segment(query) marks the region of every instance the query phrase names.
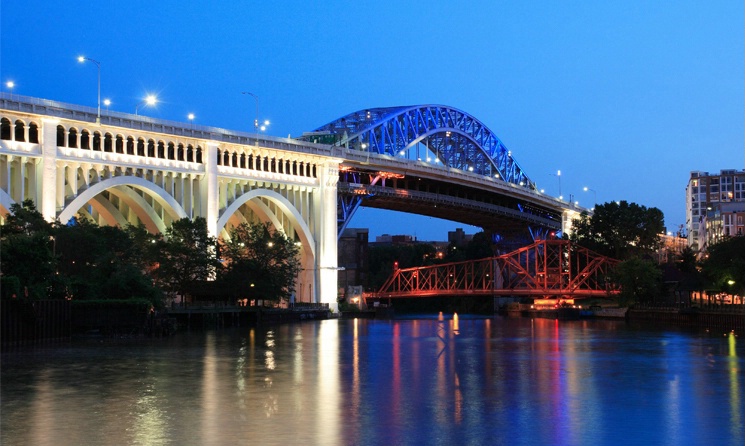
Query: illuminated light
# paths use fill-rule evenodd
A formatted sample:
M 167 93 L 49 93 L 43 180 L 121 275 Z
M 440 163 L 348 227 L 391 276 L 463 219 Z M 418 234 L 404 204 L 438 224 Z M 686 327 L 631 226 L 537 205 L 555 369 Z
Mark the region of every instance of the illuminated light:
M 495 176 L 494 177 L 498 179 L 500 178 L 500 175 L 499 174 L 495 174 Z
M 189 113 L 187 117 L 190 121 L 194 120 L 195 118 L 195 117 L 194 113 Z
M 13 81 L 7 81 L 6 83 L 6 87 L 10 89 L 14 88 L 15 84 Z
M 406 155 L 405 154 L 405 151 L 403 150 L 398 153 L 402 156 Z
M 104 99 L 104 105 L 108 107 L 109 106 L 111 105 L 111 100 L 109 99 Z
M 367 148 L 367 144 L 363 143 L 362 142 L 361 147 L 362 149 L 366 149 Z
M 250 285 L 251 288 L 255 287 L 255 285 L 256 284 L 252 283 Z
M 471 173 L 474 169 L 473 167 L 469 167 L 468 169 Z
M 522 186 L 524 186 L 524 182 L 522 181 L 520 181 L 519 185 Z
M 511 154 L 511 150 L 507 152 L 507 156 L 510 157 L 511 157 L 512 153 Z
M 545 190 L 543 189 L 540 190 L 541 193 L 545 193 Z
M 440 163 L 440 159 L 438 158 L 436 158 L 435 161 L 435 163 Z
M 268 242 L 267 245 L 269 247 L 273 247 L 273 242 Z
M 157 97 L 154 95 L 150 94 L 145 98 L 145 102 L 149 105 L 155 105 L 157 102 Z

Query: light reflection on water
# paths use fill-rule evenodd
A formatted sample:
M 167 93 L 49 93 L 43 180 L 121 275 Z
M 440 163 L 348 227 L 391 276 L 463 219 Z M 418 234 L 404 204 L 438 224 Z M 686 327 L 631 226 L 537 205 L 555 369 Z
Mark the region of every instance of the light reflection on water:
M 744 445 L 745 417 L 743 405 L 745 342 L 731 334 L 720 337 L 675 331 L 654 331 L 630 328 L 621 322 L 445 317 L 389 321 L 334 320 L 202 333 L 183 333 L 167 339 L 128 341 L 77 341 L 69 346 L 23 350 L 2 355 L 0 441 L 2 445 L 131 444 L 140 445 L 304 444 L 344 445 L 349 444 L 569 444 Z

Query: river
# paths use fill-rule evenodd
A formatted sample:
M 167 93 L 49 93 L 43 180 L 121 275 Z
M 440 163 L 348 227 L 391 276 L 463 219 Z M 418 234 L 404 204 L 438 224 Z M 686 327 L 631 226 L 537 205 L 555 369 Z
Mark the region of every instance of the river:
M 331 320 L 178 334 L 164 339 L 77 339 L 65 345 L 29 348 L 3 353 L 0 387 L 0 444 L 5 445 L 414 445 L 745 445 L 745 339 L 729 333 L 635 327 L 616 321 L 448 316 L 387 320 Z

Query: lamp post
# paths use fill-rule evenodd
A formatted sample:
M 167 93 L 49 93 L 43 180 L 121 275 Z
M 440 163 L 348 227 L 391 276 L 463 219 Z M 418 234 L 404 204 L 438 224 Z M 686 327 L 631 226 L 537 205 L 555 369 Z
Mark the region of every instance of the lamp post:
M 587 187 L 582 188 L 585 192 L 589 191 L 593 192 L 594 199 L 593 200 L 593 211 L 597 202 L 597 195 L 595 190 Z
M 141 102 L 137 105 L 135 111 L 135 115 L 138 115 L 138 111 L 141 106 L 146 105 L 155 105 L 157 102 L 157 97 L 154 95 L 150 94 Z
M 79 56 L 78 61 L 83 64 L 85 61 L 89 61 L 93 63 L 97 66 L 98 81 L 97 112 L 97 116 L 96 123 L 100 124 L 101 106 L 101 94 L 100 90 L 101 76 L 101 71 L 100 62 L 91 58 L 83 56 Z
M 564 198 L 563 197 L 561 191 L 561 171 L 559 170 L 558 169 L 556 174 L 549 174 L 557 177 L 559 186 L 559 198 L 560 200 Z
M 106 107 L 107 115 L 108 113 L 109 107 L 111 104 L 111 100 L 107 98 L 108 99 L 104 99 L 104 104 Z
M 10 93 L 10 98 L 12 101 L 12 95 L 13 89 L 15 85 L 13 81 L 7 81 L 6 83 L 6 87 L 7 87 Z
M 190 113 L 187 115 L 188 121 L 189 119 L 191 129 L 193 129 L 193 122 L 195 118 L 195 114 L 194 113 Z
M 255 102 L 256 113 L 254 123 L 254 127 L 256 139 L 256 145 L 258 148 L 259 142 L 258 143 L 259 125 L 259 100 L 258 96 L 250 92 L 245 92 L 245 91 L 241 94 L 245 94 L 250 96 L 254 98 Z

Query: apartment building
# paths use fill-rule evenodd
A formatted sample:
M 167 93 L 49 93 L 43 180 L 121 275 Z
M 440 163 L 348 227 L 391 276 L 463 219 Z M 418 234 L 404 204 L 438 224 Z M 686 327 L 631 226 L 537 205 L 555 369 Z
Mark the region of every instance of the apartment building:
M 745 170 L 728 169 L 712 174 L 706 172 L 692 171 L 686 189 L 686 226 L 688 234 L 688 244 L 695 252 L 705 252 L 707 246 L 720 240 L 724 237 L 745 234 Z

